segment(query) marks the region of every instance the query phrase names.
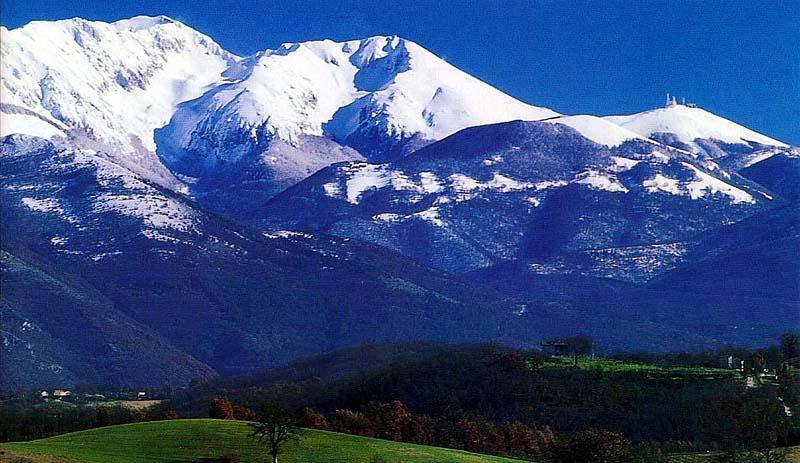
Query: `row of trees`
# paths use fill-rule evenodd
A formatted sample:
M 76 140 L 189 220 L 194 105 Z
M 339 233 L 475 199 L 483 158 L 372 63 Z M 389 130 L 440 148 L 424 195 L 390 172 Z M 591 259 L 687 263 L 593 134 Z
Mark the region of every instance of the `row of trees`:
M 26 407 L 11 405 L 0 406 L 0 442 L 32 440 L 65 433 L 112 425 L 139 422 L 172 419 L 178 418 L 178 414 L 174 409 L 165 407 L 156 407 L 144 410 L 117 406 L 104 406 L 50 407 L 46 406 Z
M 265 450 L 275 463 L 287 444 L 300 436 L 304 427 L 419 444 L 460 449 L 473 452 L 555 463 L 616 463 L 639 462 L 656 463 L 667 462 L 658 447 L 647 445 L 635 447 L 621 434 L 599 429 L 589 429 L 569 435 L 557 435 L 548 427 L 531 427 L 518 422 L 494 423 L 481 419 L 452 419 L 414 414 L 399 400 L 386 403 L 372 401 L 360 410 L 338 409 L 328 415 L 311 408 L 305 408 L 297 414 L 288 413 L 285 408 L 273 405 L 263 406 L 258 414 L 244 407 L 238 407 L 221 398 L 215 398 L 210 405 L 211 417 L 226 419 L 237 419 L 237 414 L 241 416 L 254 416 L 251 435 L 265 445 Z
M 548 427 L 531 427 L 518 422 L 509 422 L 498 424 L 483 420 L 437 418 L 426 415 L 415 415 L 401 401 L 395 400 L 388 403 L 370 402 L 360 410 L 338 409 L 327 415 L 311 408 L 305 408 L 298 414 L 289 413 L 285 408 L 273 405 L 263 406 L 257 414 L 244 407 L 232 406 L 226 399 L 218 398 L 211 403 L 210 411 L 226 419 L 235 419 L 237 413 L 253 417 L 251 436 L 262 442 L 275 463 L 288 442 L 297 441 L 304 427 L 419 444 L 461 449 L 473 452 L 555 463 L 666 463 L 668 459 L 656 443 L 642 443 L 633 446 L 623 434 L 601 429 L 591 428 L 568 434 L 555 433 Z M 781 463 L 786 461 L 786 451 L 772 447 L 771 442 L 765 441 L 761 447 L 722 453 L 711 460 L 717 463 Z M 731 416 L 732 426 L 753 429 L 764 426 L 764 418 L 749 416 Z

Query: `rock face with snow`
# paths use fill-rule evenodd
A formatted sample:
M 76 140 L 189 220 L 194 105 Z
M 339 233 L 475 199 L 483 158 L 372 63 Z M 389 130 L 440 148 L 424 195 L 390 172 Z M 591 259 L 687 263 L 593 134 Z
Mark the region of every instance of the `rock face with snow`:
M 0 390 L 33 386 L 55 386 L 90 380 L 104 384 L 159 386 L 167 383 L 186 384 L 190 379 L 257 370 L 301 356 L 363 342 L 402 339 L 492 340 L 508 335 L 497 330 L 513 317 L 514 304 L 484 289 L 479 290 L 425 268 L 389 250 L 322 235 L 285 231 L 260 234 L 215 217 L 181 196 L 149 182 L 109 161 L 102 153 L 23 135 L 5 136 L 0 147 L 0 174 L 4 180 L 0 192 L 0 229 L 4 327 L 0 341 L 4 361 L 0 365 Z M 469 326 L 460 320 L 473 319 Z
M 535 261 L 543 273 L 581 273 L 641 282 L 681 261 L 682 247 L 679 243 L 698 232 L 741 219 L 770 206 L 773 197 L 734 174 L 724 171 L 710 160 L 618 130 L 604 133 L 607 121 L 585 117 L 566 120 L 605 144 L 598 144 L 557 119 L 545 122 L 513 122 L 466 129 L 392 164 L 349 163 L 332 166 L 276 197 L 256 216 L 265 229 L 276 226 L 328 232 L 392 247 L 429 265 L 452 272 L 463 272 L 514 259 Z

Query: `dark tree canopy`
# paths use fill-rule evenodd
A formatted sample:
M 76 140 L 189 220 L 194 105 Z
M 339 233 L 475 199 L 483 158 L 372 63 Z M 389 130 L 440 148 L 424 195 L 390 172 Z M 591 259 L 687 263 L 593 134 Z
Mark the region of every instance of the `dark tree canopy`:
M 800 356 L 800 334 L 796 333 L 788 332 L 782 335 L 780 339 L 780 345 L 781 351 L 785 359 L 791 359 Z

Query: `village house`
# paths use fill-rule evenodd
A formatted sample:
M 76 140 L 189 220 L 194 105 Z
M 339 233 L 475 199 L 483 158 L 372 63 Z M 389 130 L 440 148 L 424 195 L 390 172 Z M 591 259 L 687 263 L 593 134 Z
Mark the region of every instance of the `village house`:
M 545 339 L 540 342 L 541 349 L 544 354 L 549 357 L 564 356 L 569 355 L 569 346 L 565 341 L 561 340 L 549 340 Z
M 60 399 L 70 397 L 72 394 L 72 392 L 68 390 L 56 389 L 53 392 L 52 396 L 56 399 Z

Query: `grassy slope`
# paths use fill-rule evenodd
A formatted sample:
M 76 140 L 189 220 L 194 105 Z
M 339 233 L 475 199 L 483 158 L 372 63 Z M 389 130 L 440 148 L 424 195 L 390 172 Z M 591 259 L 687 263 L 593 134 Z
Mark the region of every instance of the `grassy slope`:
M 243 463 L 267 461 L 267 457 L 260 446 L 248 437 L 248 424 L 241 422 L 203 419 L 199 420 L 178 420 L 115 426 L 68 434 L 26 443 L 0 444 L 0 449 L 22 454 L 36 462 L 60 461 L 86 463 L 188 462 L 203 457 L 216 457 L 228 453 L 236 453 Z M 391 462 L 416 463 L 496 463 L 517 461 L 502 458 L 473 454 L 461 451 L 416 445 L 313 430 L 309 430 L 304 433 L 299 446 L 290 447 L 280 459 L 281 463 L 368 463 L 372 457 L 379 455 Z M 65 458 L 53 460 L 52 456 Z
M 626 362 L 599 357 L 594 358 L 579 358 L 578 367 L 584 369 L 596 369 L 611 372 L 631 372 L 654 373 L 681 375 L 727 376 L 735 376 L 739 373 L 730 369 L 698 367 L 670 366 L 666 366 L 632 362 Z M 544 366 L 572 366 L 574 361 L 569 357 L 559 357 L 547 361 Z

